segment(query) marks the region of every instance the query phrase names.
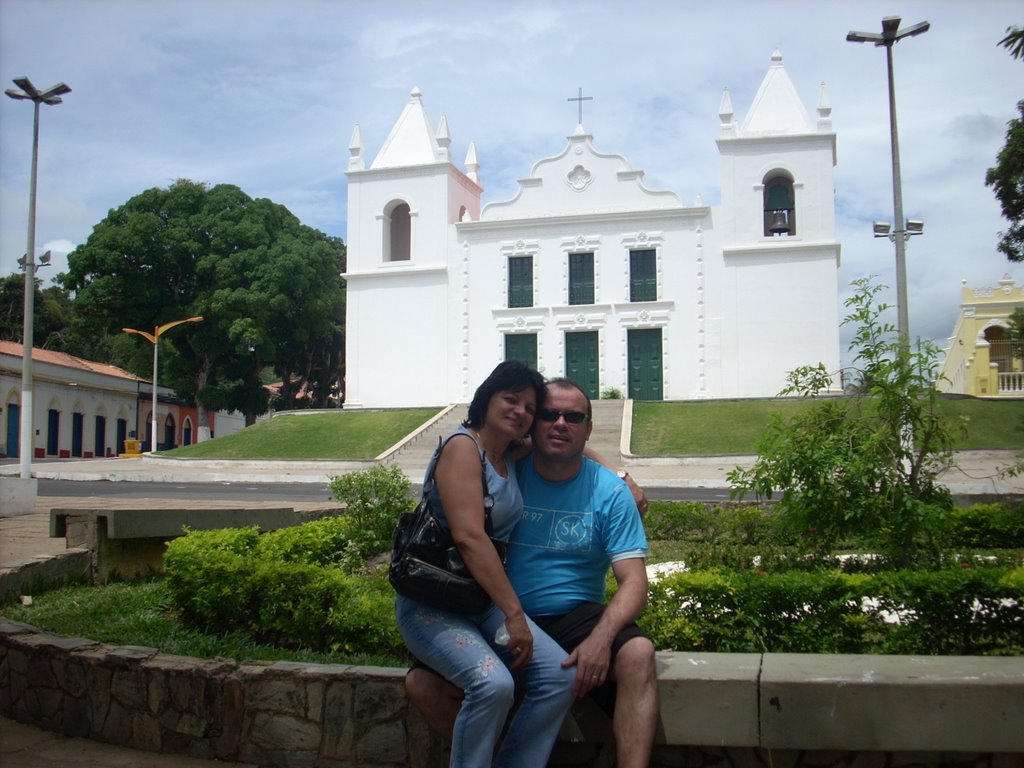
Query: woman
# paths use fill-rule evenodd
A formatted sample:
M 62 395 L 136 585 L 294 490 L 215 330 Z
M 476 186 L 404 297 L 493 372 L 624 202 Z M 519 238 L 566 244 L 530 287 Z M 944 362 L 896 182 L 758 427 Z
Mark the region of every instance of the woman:
M 494 602 L 483 613 L 466 615 L 436 609 L 399 595 L 396 602 L 398 626 L 412 654 L 466 692 L 453 731 L 450 766 L 492 766 L 534 768 L 545 765 L 571 700 L 575 670 L 561 668 L 567 653 L 526 617 L 485 528 L 481 462 L 483 457 L 488 493 L 494 498 L 491 513 L 494 539 L 507 539 L 524 510 L 515 475 L 514 452 L 529 430 L 546 391 L 541 375 L 520 362 L 509 361 L 499 364 L 475 392 L 465 423 L 446 441 L 434 468 L 434 505 L 449 528 L 465 564 Z M 513 702 L 516 681 L 526 690 L 496 756 L 493 751 Z

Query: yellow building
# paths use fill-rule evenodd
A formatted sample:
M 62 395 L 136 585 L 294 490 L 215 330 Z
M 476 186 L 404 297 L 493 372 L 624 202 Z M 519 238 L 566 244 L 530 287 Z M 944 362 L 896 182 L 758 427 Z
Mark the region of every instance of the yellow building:
M 969 288 L 963 280 L 961 307 L 941 372 L 942 378 L 936 387 L 941 391 L 983 397 L 1001 397 L 1024 398 L 1024 341 L 1010 341 L 1009 318 L 1015 309 L 1024 306 L 1024 286 L 1016 286 L 1014 280 L 1007 273 L 995 288 Z

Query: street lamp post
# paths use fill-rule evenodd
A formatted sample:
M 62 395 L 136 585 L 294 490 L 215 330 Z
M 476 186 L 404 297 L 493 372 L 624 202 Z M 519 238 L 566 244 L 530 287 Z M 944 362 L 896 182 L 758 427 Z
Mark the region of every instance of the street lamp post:
M 33 136 L 30 180 L 27 247 L 25 258 L 22 381 L 22 390 L 20 420 L 20 475 L 22 479 L 30 479 L 33 448 L 33 395 L 32 359 L 34 307 L 36 198 L 40 104 L 56 105 L 62 103 L 61 96 L 71 92 L 71 88 L 62 82 L 40 92 L 27 77 L 19 77 L 12 81 L 22 90 L 6 89 L 5 93 L 13 99 L 33 101 L 34 107 Z
M 156 327 L 152 333 L 131 328 L 122 328 L 123 332 L 136 334 L 144 337 L 153 344 L 152 405 L 150 435 L 150 450 L 155 451 L 157 443 L 157 389 L 158 367 L 158 347 L 160 336 L 169 329 L 184 323 L 194 323 L 204 320 L 201 315 L 174 321 Z
M 845 40 L 858 43 L 871 42 L 877 47 L 886 47 L 891 142 L 894 209 L 894 220 L 896 228 L 902 226 L 904 222 L 895 95 L 892 47 L 902 39 L 925 33 L 930 27 L 929 22 L 924 21 L 903 29 L 899 29 L 901 18 L 896 16 L 882 18 L 882 34 L 850 31 Z M 907 237 L 894 236 L 890 238 L 895 243 L 897 296 L 897 329 L 903 343 L 907 344 L 909 340 L 909 326 L 907 302 L 907 287 L 905 245 Z M 909 230 L 901 230 L 892 234 L 907 234 Z M 921 232 L 909 232 L 909 234 L 918 234 Z

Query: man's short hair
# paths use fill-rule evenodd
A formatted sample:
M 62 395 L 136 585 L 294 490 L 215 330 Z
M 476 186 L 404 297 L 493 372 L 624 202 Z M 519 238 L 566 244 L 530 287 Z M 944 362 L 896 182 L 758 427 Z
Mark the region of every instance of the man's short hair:
M 558 377 L 547 380 L 547 387 L 553 386 L 565 389 L 574 389 L 580 392 L 586 400 L 587 405 L 586 409 L 588 420 L 592 420 L 592 409 L 591 400 L 589 396 L 582 386 L 573 379 L 566 377 Z

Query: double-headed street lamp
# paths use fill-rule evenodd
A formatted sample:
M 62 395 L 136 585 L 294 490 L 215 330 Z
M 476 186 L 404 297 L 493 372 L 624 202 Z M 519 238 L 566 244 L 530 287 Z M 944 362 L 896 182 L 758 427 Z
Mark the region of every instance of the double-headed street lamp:
M 203 320 L 203 316 L 196 316 L 174 321 L 156 327 L 152 333 L 131 328 L 122 328 L 123 332 L 136 334 L 144 337 L 153 344 L 152 406 L 150 436 L 150 451 L 156 450 L 157 440 L 157 389 L 158 367 L 158 345 L 161 334 L 174 327 L 184 323 L 195 323 Z
M 33 431 L 32 362 L 35 273 L 35 225 L 40 104 L 55 105 L 62 103 L 61 96 L 71 92 L 71 88 L 62 82 L 40 92 L 27 77 L 19 77 L 12 81 L 22 90 L 6 89 L 5 93 L 15 100 L 28 100 L 34 103 L 33 137 L 30 182 L 27 248 L 25 257 L 23 338 L 22 388 L 20 419 L 20 475 L 22 479 L 30 479 L 33 448 Z
M 892 166 L 895 226 L 899 227 L 904 223 L 893 68 L 893 46 L 902 39 L 925 33 L 930 27 L 929 22 L 924 21 L 903 29 L 899 29 L 901 18 L 896 16 L 882 18 L 882 34 L 850 31 L 845 40 L 858 43 L 871 42 L 877 47 L 885 47 L 887 56 L 888 89 L 892 156 Z M 909 343 L 909 326 L 907 302 L 907 288 L 905 244 L 910 235 L 922 233 L 923 225 L 915 231 L 910 229 L 911 221 L 906 221 L 907 229 L 894 232 L 879 233 L 879 223 L 875 222 L 875 237 L 888 236 L 894 242 L 896 255 L 897 309 L 897 329 L 903 344 Z

